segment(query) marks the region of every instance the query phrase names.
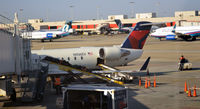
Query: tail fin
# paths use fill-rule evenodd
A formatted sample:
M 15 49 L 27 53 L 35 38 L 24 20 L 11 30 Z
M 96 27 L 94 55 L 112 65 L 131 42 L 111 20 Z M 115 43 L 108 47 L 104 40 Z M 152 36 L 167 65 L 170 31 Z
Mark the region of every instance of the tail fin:
M 68 32 L 70 28 L 71 30 L 72 26 L 72 21 L 67 22 L 64 26 L 63 25 L 62 32 Z
M 149 56 L 141 68 L 140 71 L 145 70 L 147 69 L 151 56 L 150 58 Z
M 137 49 L 142 49 L 145 43 L 146 39 L 148 36 L 150 32 L 152 24 L 149 24 L 152 22 L 148 22 L 144 21 L 142 22 L 138 22 L 135 27 L 129 34 L 127 38 L 122 45 L 121 48 Z
M 122 27 L 122 25 L 121 20 L 117 19 L 114 20 L 117 25 L 119 29 L 120 31 Z
M 173 28 L 172 33 L 176 33 L 176 29 L 175 31 L 176 27 L 176 23 Z

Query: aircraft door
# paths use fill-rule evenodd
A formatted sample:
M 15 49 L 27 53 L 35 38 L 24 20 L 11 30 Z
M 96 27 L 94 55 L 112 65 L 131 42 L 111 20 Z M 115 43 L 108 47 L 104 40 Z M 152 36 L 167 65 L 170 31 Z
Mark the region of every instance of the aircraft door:
M 97 58 L 97 65 L 100 64 L 104 64 L 104 59 L 100 58 Z

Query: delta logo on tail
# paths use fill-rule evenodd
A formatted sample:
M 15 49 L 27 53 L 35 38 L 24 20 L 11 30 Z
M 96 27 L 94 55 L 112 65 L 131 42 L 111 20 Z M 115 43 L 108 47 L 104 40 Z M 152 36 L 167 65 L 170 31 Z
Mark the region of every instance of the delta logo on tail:
M 142 26 L 142 24 L 146 24 L 151 22 L 140 22 L 138 23 L 137 23 L 135 27 L 128 36 L 128 37 L 123 44 L 121 48 L 125 48 L 136 49 L 142 49 L 145 43 L 146 39 L 148 36 L 152 25 L 148 25 Z

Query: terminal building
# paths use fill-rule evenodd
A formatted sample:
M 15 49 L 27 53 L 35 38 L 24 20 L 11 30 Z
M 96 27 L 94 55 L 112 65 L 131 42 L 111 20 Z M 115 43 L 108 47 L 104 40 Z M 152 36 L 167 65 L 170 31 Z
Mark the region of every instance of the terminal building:
M 114 21 L 111 21 L 115 19 L 120 19 L 124 25 L 134 27 L 137 22 L 141 21 L 160 22 L 166 22 L 166 26 L 172 26 L 176 24 L 179 26 L 185 26 L 185 24 L 187 24 L 186 26 L 194 24 L 197 25 L 197 21 L 198 22 L 200 22 L 200 16 L 199 11 L 177 11 L 176 13 L 175 11 L 174 17 L 158 17 L 157 18 L 156 13 L 138 13 L 136 14 L 136 18 L 133 18 L 129 19 L 127 15 L 112 15 L 108 16 L 108 19 L 104 20 L 91 20 L 77 21 L 73 21 L 76 22 L 72 24 L 72 28 L 78 31 L 92 30 L 96 28 L 98 24 L 105 23 L 109 23 L 109 27 L 115 29 L 117 29 L 118 28 Z M 42 28 L 51 29 L 57 29 L 61 27 L 65 24 L 65 21 L 51 22 L 44 22 L 43 20 L 39 19 L 31 19 L 27 21 L 29 22 L 27 23 L 31 23 L 33 27 L 37 30 L 44 29 Z M 186 23 L 184 22 L 188 22 L 189 23 Z M 194 23 L 195 21 L 196 23 Z
M 95 30 L 98 26 L 99 25 L 103 23 L 108 23 L 110 29 L 117 30 L 118 28 L 117 24 L 114 21 L 114 19 L 120 19 L 122 23 L 125 27 L 134 27 L 137 22 L 141 21 L 160 22 L 165 22 L 166 26 L 172 26 L 176 24 L 178 26 L 186 26 L 199 25 L 200 19 L 200 11 L 193 10 L 195 11 L 177 11 L 174 13 L 174 17 L 158 17 L 157 18 L 156 13 L 136 13 L 136 18 L 128 18 L 128 16 L 126 15 L 112 15 L 108 16 L 108 19 L 102 20 L 94 20 L 96 19 L 91 20 L 87 20 L 73 21 L 72 26 L 73 29 L 75 29 L 75 31 L 81 31 L 79 32 L 90 31 Z M 46 22 L 41 19 L 29 19 L 28 22 L 30 24 L 33 26 L 35 30 L 48 29 L 58 29 L 65 25 L 66 21 L 47 22 Z M 0 26 L 2 29 L 2 25 L 0 25 Z M 21 28 L 26 28 L 22 26 Z

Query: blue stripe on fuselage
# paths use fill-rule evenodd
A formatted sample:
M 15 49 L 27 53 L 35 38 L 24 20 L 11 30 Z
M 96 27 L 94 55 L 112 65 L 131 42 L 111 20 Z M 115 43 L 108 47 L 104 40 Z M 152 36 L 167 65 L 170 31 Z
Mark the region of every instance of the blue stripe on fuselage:
M 47 33 L 46 36 L 47 39 L 53 38 L 53 33 Z

